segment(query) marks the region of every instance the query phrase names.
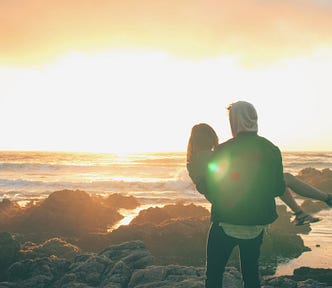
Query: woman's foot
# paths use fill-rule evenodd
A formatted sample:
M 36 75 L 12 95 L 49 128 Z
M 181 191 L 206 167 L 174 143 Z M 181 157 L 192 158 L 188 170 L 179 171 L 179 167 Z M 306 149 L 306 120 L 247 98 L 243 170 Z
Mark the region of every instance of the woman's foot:
M 294 218 L 293 223 L 297 226 L 299 226 L 307 224 L 314 223 L 320 221 L 320 218 L 314 217 L 307 213 L 303 211 L 301 211 L 295 214 L 295 220 Z
M 328 194 L 327 199 L 326 201 L 325 201 L 328 206 L 332 207 L 332 194 Z

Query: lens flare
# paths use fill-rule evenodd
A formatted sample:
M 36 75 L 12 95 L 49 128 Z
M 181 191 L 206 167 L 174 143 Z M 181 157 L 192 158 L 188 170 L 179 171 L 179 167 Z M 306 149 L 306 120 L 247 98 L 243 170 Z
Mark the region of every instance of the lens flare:
M 223 156 L 218 158 L 213 160 L 213 161 L 208 164 L 208 170 L 210 174 L 210 175 L 214 180 L 215 181 L 219 181 L 226 176 L 229 171 L 230 165 L 230 157 L 225 155 Z

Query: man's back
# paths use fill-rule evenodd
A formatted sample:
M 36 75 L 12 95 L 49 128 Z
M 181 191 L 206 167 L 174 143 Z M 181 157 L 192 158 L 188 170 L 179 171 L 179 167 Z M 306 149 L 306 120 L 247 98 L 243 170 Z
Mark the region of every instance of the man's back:
M 277 217 L 274 198 L 282 194 L 285 189 L 281 156 L 279 149 L 266 139 L 257 135 L 255 132 L 244 132 L 238 134 L 236 137 L 218 146 L 212 161 L 210 164 L 211 170 L 209 174 L 209 192 L 213 195 L 212 218 L 212 222 L 224 222 L 232 224 L 247 225 L 259 225 L 272 223 Z

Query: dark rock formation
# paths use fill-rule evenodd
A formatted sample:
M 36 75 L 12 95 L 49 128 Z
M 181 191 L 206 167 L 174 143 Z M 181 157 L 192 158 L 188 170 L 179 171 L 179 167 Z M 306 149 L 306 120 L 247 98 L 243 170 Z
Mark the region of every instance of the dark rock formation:
M 301 170 L 297 176 L 303 181 L 308 183 L 328 193 L 332 193 L 332 170 L 328 169 L 328 168 L 321 170 L 321 171 L 314 168 L 306 168 Z
M 94 249 L 101 249 L 109 243 L 118 244 L 127 241 L 131 241 L 139 239 L 143 241 L 151 252 L 156 258 L 156 263 L 161 265 L 174 264 L 189 266 L 201 266 L 205 264 L 206 248 L 206 239 L 210 224 L 209 217 L 177 219 L 165 212 L 161 209 L 148 209 L 154 213 L 148 213 L 144 214 L 146 220 L 142 221 L 146 224 L 133 224 L 126 226 L 122 226 L 108 235 L 90 235 L 85 238 L 81 238 L 77 245 L 85 250 Z M 297 257 L 304 251 L 309 250 L 304 245 L 302 240 L 296 233 L 308 233 L 310 230 L 310 226 L 306 226 L 298 227 L 290 222 L 291 213 L 287 212 L 285 206 L 278 207 L 279 219 L 272 225 L 267 230 L 264 236 L 261 258 L 265 268 L 266 266 L 276 267 L 278 258 L 284 257 L 288 258 Z M 238 265 L 237 250 L 235 250 L 230 260 L 231 265 Z M 157 211 L 159 222 L 153 218 Z M 272 268 L 266 270 L 273 274 Z M 178 203 L 177 210 L 182 210 Z M 168 214 L 168 218 L 163 217 Z
M 327 209 L 328 207 L 328 205 L 326 203 L 319 201 L 308 199 L 306 198 L 301 205 L 301 206 L 305 212 L 313 214 L 316 213 L 324 209 Z
M 6 282 L 0 282 L 0 288 L 89 288 L 93 287 L 108 288 L 155 288 L 159 287 L 168 288 L 204 288 L 205 267 L 189 267 L 177 265 L 160 266 L 155 265 L 153 257 L 141 241 L 132 241 L 108 247 L 99 253 L 81 254 L 70 260 L 54 256 L 23 260 L 14 263 L 8 270 Z M 321 279 L 330 279 L 332 269 L 313 269 L 308 272 L 307 268 L 302 268 L 293 276 L 285 276 L 268 279 L 262 279 L 262 287 L 269 288 L 327 288 L 329 284 L 321 283 Z M 233 267 L 227 267 L 224 276 L 224 287 L 231 288 L 242 288 L 240 271 Z M 301 277 L 300 282 L 296 277 Z M 313 280 L 319 278 L 319 281 Z
M 124 196 L 118 193 L 116 193 L 109 195 L 104 201 L 112 207 L 113 207 L 117 209 L 121 208 L 128 209 L 134 209 L 140 206 L 140 204 L 138 200 L 135 197 L 131 196 Z
M 81 254 L 71 260 L 60 258 L 53 256 L 48 257 L 24 260 L 14 263 L 8 270 L 8 277 L 7 282 L 0 283 L 0 287 L 21 287 L 19 288 L 36 287 L 54 288 L 61 287 L 120 287 L 127 287 L 133 273 L 137 270 L 145 268 L 153 263 L 153 258 L 150 253 L 145 247 L 144 243 L 140 241 L 124 243 L 120 244 L 122 245 L 109 247 L 98 254 Z
M 96 198 L 83 191 L 63 190 L 54 192 L 46 199 L 37 205 L 28 208 L 22 214 L 7 222 L 3 229 L 10 231 L 28 234 L 37 233 L 40 235 L 46 234 L 46 239 L 52 236 L 76 236 L 93 231 L 106 231 L 108 227 L 112 225 L 123 217 L 117 211 L 117 209 L 103 203 Z
M 132 220 L 131 224 L 144 224 L 149 223 L 158 224 L 162 224 L 162 222 L 176 219 L 181 220 L 179 219 L 196 218 L 208 218 L 210 214 L 208 210 L 200 206 L 192 204 L 187 205 L 178 203 L 174 205 L 166 205 L 162 208 L 156 207 L 140 211 L 139 215 Z
M 12 236 L 12 235 L 6 232 L 0 232 L 0 280 L 4 275 L 4 271 L 12 264 L 16 261 L 18 260 L 19 256 L 20 245 Z
M 56 256 L 60 258 L 72 259 L 80 253 L 80 249 L 76 246 L 71 244 L 60 238 L 53 238 L 48 240 L 43 243 L 38 245 L 31 242 L 27 242 L 22 245 L 21 244 L 20 258 L 25 259 L 31 259 L 47 257 L 52 256 Z
M 3 199 L 1 203 L 0 201 L 0 225 L 7 222 L 8 221 L 22 211 L 21 207 L 15 202 L 8 199 Z
M 291 278 L 297 281 L 304 281 L 302 280 L 312 279 L 317 281 L 322 282 L 330 286 L 332 286 L 332 270 L 330 269 L 314 268 L 306 267 L 302 267 L 294 270 L 294 276 Z

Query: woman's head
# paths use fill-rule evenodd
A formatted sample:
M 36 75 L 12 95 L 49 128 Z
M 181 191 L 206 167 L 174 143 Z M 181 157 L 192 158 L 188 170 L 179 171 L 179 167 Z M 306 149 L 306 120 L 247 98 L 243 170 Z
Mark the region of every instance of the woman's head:
M 189 140 L 187 148 L 187 162 L 190 162 L 191 158 L 192 157 L 194 153 L 207 150 L 210 151 L 214 149 L 218 144 L 218 137 L 216 133 L 212 127 L 205 123 L 199 123 L 201 124 L 194 125 L 191 130 L 191 134 Z

